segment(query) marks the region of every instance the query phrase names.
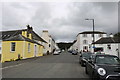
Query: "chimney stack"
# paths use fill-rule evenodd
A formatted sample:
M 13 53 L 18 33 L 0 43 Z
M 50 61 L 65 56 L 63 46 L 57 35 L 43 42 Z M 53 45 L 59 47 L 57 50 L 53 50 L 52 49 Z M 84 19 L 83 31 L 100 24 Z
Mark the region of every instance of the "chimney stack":
M 112 33 L 108 36 L 113 37 L 114 37 Z

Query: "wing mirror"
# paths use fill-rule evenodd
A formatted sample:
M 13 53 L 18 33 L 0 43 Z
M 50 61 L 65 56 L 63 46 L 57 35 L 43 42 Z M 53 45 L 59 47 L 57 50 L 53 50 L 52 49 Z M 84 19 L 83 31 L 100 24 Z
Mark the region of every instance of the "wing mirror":
M 90 57 L 88 60 L 89 63 L 92 63 L 92 61 Z

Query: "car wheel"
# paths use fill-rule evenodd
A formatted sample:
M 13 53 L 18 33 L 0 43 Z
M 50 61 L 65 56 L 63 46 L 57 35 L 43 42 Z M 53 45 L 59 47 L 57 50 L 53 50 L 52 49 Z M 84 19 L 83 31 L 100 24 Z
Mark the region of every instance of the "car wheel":
M 87 67 L 85 67 L 85 73 L 88 74 Z
M 92 80 L 98 80 L 95 76 L 93 71 L 92 76 Z

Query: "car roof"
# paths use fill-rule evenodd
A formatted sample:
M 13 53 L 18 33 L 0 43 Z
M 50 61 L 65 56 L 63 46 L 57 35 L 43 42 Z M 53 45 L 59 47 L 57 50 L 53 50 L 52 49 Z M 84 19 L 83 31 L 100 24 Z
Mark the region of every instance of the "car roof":
M 92 54 L 95 56 L 111 56 L 116 57 L 118 56 L 107 54 Z
M 90 52 L 83 52 L 82 54 L 86 53 L 90 54 L 94 54 Z

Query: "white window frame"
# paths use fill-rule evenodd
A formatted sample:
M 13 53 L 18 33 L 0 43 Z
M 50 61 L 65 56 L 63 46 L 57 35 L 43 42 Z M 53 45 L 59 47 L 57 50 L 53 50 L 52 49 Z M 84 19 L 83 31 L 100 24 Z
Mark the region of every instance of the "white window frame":
M 83 34 L 83 37 L 87 37 L 87 34 Z
M 28 52 L 32 51 L 30 50 L 31 46 L 29 42 L 28 45 Z
M 16 51 L 16 42 L 11 42 L 10 45 L 11 43 L 10 47 L 11 46 L 10 48 L 10 52 L 15 52 Z M 12 47 L 13 49 L 12 44 L 13 43 L 15 43 L 15 48 L 14 46 L 15 50 L 15 51 L 12 51 Z
M 83 40 L 83 44 L 88 44 L 88 41 L 87 40 Z
M 103 37 L 103 34 L 99 34 L 99 37 Z

